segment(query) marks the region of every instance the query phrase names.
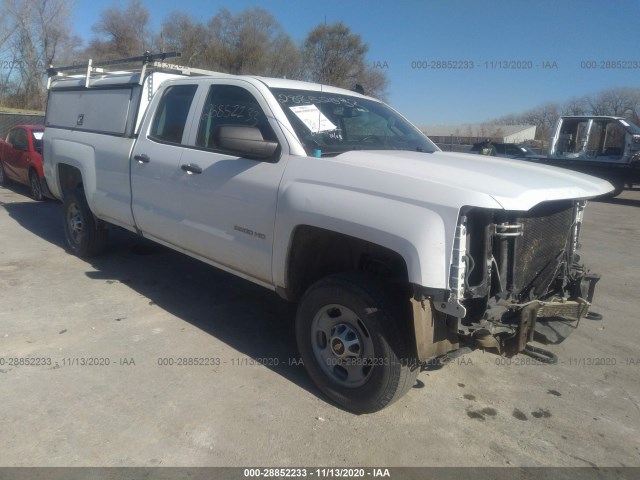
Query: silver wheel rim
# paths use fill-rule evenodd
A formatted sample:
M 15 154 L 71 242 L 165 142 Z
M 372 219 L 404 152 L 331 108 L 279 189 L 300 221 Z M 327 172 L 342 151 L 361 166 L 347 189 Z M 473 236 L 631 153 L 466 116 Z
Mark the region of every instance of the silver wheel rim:
M 335 382 L 344 387 L 355 388 L 363 385 L 368 380 L 375 365 L 374 360 L 374 348 L 370 333 L 360 318 L 350 309 L 342 305 L 332 304 L 325 306 L 319 310 L 312 321 L 311 330 L 311 337 L 312 349 L 319 366 L 325 374 Z
M 67 215 L 67 221 L 69 234 L 71 239 L 74 243 L 79 244 L 81 240 L 83 232 L 83 221 L 81 213 L 79 208 L 76 203 L 69 204 Z

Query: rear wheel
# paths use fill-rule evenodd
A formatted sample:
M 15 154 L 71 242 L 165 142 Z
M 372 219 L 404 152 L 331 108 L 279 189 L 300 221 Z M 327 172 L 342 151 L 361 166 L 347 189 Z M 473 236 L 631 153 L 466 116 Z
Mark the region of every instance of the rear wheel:
M 0 160 L 0 185 L 5 186 L 9 184 L 10 183 L 8 177 L 7 177 L 5 172 L 3 163 Z
M 409 333 L 407 316 L 402 313 L 401 298 L 390 293 L 389 288 L 366 276 L 354 273 L 333 275 L 311 286 L 302 299 L 298 308 L 296 323 L 296 334 L 299 351 L 310 376 L 319 389 L 330 398 L 350 411 L 357 413 L 371 413 L 379 410 L 403 396 L 415 383 L 418 371 L 414 361 L 413 347 Z
M 87 203 L 83 190 L 79 188 L 75 190 L 65 192 L 64 199 L 64 227 L 66 240 L 71 251 L 76 255 L 82 257 L 89 257 L 98 255 L 103 252 L 106 246 L 108 234 L 108 230 L 104 228 L 104 224 L 93 215 Z
M 39 176 L 35 170 L 30 170 L 29 175 L 31 194 L 32 198 L 37 201 L 42 201 L 44 198 L 41 182 Z

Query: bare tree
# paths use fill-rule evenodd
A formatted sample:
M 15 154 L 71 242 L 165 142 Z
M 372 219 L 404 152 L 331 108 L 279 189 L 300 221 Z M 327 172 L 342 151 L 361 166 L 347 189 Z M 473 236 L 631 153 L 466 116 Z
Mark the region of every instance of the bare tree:
M 592 97 L 587 98 L 592 114 L 597 115 L 628 116 L 632 117 L 637 110 L 639 100 L 638 95 L 639 89 L 625 88 L 614 88 L 603 91 Z
M 211 69 L 233 74 L 253 74 L 294 79 L 308 79 L 351 88 L 358 82 L 367 92 L 383 98 L 389 82 L 384 72 L 366 66 L 364 60 L 368 47 L 342 23 L 329 26 L 322 25 L 310 32 L 303 48 L 297 46 L 273 16 L 266 10 L 256 7 L 235 14 L 223 7 L 205 24 L 181 13 L 173 13 L 164 20 L 161 36 L 156 38 L 156 45 L 165 50 L 178 50 L 183 54 L 180 63 L 189 66 Z M 320 51 L 327 52 L 320 58 Z
M 304 65 L 301 50 L 288 35 L 279 35 L 275 40 L 272 45 L 271 59 L 269 67 L 266 71 L 265 75 L 276 77 L 294 79 L 304 79 Z
M 575 97 L 561 105 L 560 110 L 561 115 L 584 115 L 588 110 L 588 101 L 587 97 Z
M 258 74 L 272 76 L 285 76 L 291 78 L 299 78 L 301 71 L 301 63 L 299 50 L 274 17 L 267 11 L 256 6 L 234 15 L 227 8 L 222 8 L 208 23 L 212 38 L 208 63 L 215 68 L 234 74 Z
M 10 25 L 6 16 L 0 16 L 0 58 L 4 59 L 0 73 L 0 99 L 4 99 L 9 89 L 10 81 L 16 66 L 17 66 L 16 59 L 12 58 L 13 51 L 9 41 L 16 29 L 16 25 Z
M 559 110 L 559 105 L 555 103 L 548 103 L 537 109 L 537 115 L 536 113 L 537 122 L 532 124 L 537 125 L 536 134 L 536 139 L 541 140 L 544 142 L 547 141 L 556 122 L 560 115 Z
M 97 36 L 90 41 L 86 54 L 92 58 L 103 60 L 140 55 L 150 48 L 151 42 L 148 29 L 149 13 L 146 7 L 138 0 L 130 0 L 126 8 L 111 7 L 101 12 L 100 19 L 91 29 Z
M 368 51 L 368 45 L 362 41 L 360 35 L 352 33 L 349 27 L 341 22 L 331 24 L 322 24 L 318 26 L 309 33 L 304 43 L 304 53 L 309 80 L 330 84 L 345 88 L 352 88 L 357 84 L 363 86 L 368 94 L 380 97 L 385 96 L 388 83 L 386 76 L 383 72 L 366 67 L 365 58 Z
M 178 51 L 183 55 L 178 62 L 183 65 L 193 67 L 206 68 L 210 67 L 210 59 L 208 58 L 211 48 L 212 39 L 210 31 L 204 24 L 198 22 L 189 15 L 179 12 L 173 12 L 166 18 L 162 25 L 162 29 L 160 35 L 156 40 L 157 45 L 161 51 Z
M 363 87 L 365 94 L 373 96 L 382 100 L 386 100 L 389 82 L 386 74 L 381 70 L 367 67 L 357 83 Z
M 72 0 L 5 0 L 4 4 L 5 12 L 11 20 L 14 30 L 11 37 L 11 44 L 16 62 L 19 79 L 14 87 L 14 100 L 23 108 L 40 109 L 44 108 L 45 92 L 45 72 L 49 65 L 58 61 L 63 61 L 72 53 L 79 43 L 79 39 L 71 34 L 70 21 L 73 5 Z

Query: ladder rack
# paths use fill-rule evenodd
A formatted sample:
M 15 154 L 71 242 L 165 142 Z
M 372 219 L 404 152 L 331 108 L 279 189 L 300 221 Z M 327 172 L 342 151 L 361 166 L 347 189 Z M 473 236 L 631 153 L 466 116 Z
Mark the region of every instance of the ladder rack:
M 181 52 L 169 52 L 156 54 L 152 54 L 147 51 L 144 55 L 135 57 L 128 57 L 114 60 L 94 62 L 90 58 L 87 64 L 82 64 L 59 67 L 55 67 L 51 66 L 47 71 L 48 76 L 47 89 L 50 89 L 52 81 L 59 77 L 85 76 L 85 87 L 90 88 L 91 74 L 126 73 L 135 73 L 140 72 L 139 84 L 143 84 L 147 71 L 160 71 L 170 73 L 176 73 L 187 76 L 196 75 L 229 75 L 219 72 L 189 67 L 168 63 L 164 60 L 171 58 L 177 58 L 181 56 Z M 133 70 L 128 69 L 125 71 L 107 69 L 110 67 L 126 65 L 131 65 L 138 64 Z

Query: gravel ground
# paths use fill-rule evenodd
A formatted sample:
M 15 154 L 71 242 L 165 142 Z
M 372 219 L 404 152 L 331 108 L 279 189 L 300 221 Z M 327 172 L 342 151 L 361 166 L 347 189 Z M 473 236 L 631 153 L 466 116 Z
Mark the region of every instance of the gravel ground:
M 312 385 L 298 359 L 292 330 L 281 302 L 272 293 L 122 231 L 114 232 L 106 255 L 88 262 L 65 253 L 59 202 L 32 202 L 20 186 L 0 189 L 0 466 L 640 466 L 640 320 L 636 273 L 640 270 L 640 191 L 625 191 L 618 199 L 588 204 L 582 240 L 582 254 L 592 270 L 602 274 L 593 308 L 606 316 L 602 321 L 585 320 L 563 344 L 549 347 L 561 359 L 557 365 L 538 365 L 522 354 L 508 361 L 477 350 L 440 369 L 421 373 L 417 387 L 394 405 L 376 414 L 356 416 L 329 404 Z M 177 365 L 185 357 L 201 359 L 206 365 Z M 41 365 L 15 365 L 25 358 L 36 359 Z

